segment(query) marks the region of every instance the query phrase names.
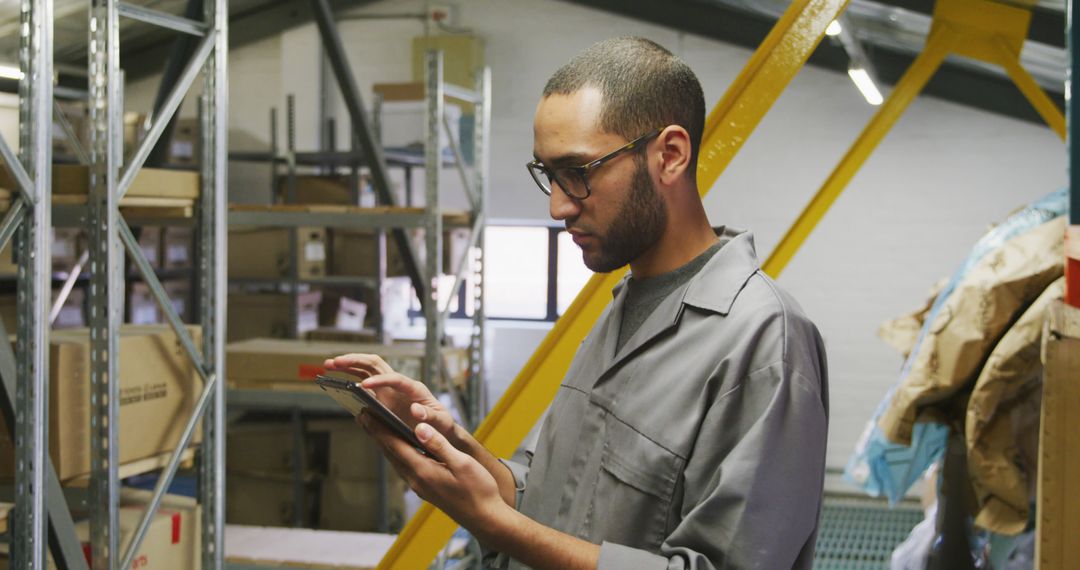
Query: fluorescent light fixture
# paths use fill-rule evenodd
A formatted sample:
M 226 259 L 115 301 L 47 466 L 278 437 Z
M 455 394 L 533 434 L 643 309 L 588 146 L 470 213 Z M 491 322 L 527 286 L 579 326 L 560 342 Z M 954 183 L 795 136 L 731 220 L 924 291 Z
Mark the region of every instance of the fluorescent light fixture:
M 883 96 L 866 70 L 860 67 L 853 67 L 848 69 L 848 75 L 869 104 L 875 106 L 881 105 L 883 101 Z
M 21 70 L 17 67 L 9 65 L 4 65 L 0 64 L 0 78 L 19 80 L 23 79 L 23 74 Z
M 841 25 L 837 20 L 833 20 L 827 27 L 825 33 L 831 37 L 838 36 L 842 31 Z

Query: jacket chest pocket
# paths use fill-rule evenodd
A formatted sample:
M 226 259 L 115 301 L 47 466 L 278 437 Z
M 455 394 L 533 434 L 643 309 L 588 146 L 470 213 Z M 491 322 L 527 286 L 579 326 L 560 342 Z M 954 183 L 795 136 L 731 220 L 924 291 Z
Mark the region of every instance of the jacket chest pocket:
M 607 541 L 657 552 L 665 537 L 672 509 L 672 500 L 682 463 L 682 459 L 645 437 L 614 417 L 608 416 L 608 432 L 600 460 L 600 467 L 588 523 L 590 538 L 595 542 Z

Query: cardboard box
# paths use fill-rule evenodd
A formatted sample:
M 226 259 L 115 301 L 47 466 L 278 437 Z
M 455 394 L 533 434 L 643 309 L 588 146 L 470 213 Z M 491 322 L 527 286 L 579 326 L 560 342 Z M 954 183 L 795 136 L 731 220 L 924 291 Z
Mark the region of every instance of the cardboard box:
M 379 497 L 384 493 L 379 484 L 379 452 L 371 438 L 350 419 L 309 420 L 305 425 L 306 471 L 304 478 L 307 523 L 322 529 L 337 530 L 376 531 L 379 523 Z M 292 468 L 294 435 L 289 422 L 238 423 L 228 434 L 227 515 L 229 523 L 271 526 L 291 526 L 296 505 Z M 386 495 L 390 528 L 399 528 L 404 522 L 404 483 L 387 464 Z
M 329 230 L 330 256 L 328 271 L 329 275 L 373 277 L 377 274 L 375 232 L 368 230 L 336 228 Z M 442 267 L 444 272 L 455 274 L 459 263 L 469 243 L 469 230 L 462 228 L 444 228 L 443 241 L 443 256 Z M 387 231 L 386 238 L 386 277 L 408 276 L 396 242 Z M 425 251 L 425 242 L 418 233 L 413 239 L 418 262 L 423 267 Z
M 65 275 L 70 272 L 80 256 L 86 248 L 86 242 L 82 229 L 70 228 L 52 228 L 50 252 L 52 257 L 52 271 L 61 272 Z M 0 252 L 0 275 L 7 276 L 18 275 L 18 265 L 14 255 L 14 237 Z
M 229 278 L 252 279 L 281 279 L 291 276 L 290 236 L 295 233 L 297 242 L 297 274 L 300 279 L 314 279 L 326 276 L 327 240 L 326 228 L 317 227 L 299 227 L 294 229 L 284 228 L 238 228 L 229 230 L 228 259 Z
M 1076 435 L 1080 429 L 1080 384 L 1077 380 L 1080 367 L 1080 309 L 1059 301 L 1050 306 L 1042 338 L 1041 354 L 1044 370 L 1039 449 L 1035 559 L 1039 561 L 1039 568 L 1070 568 L 1080 557 L 1080 543 L 1077 539 L 1077 531 L 1080 527 L 1080 460 Z
M 297 323 L 293 325 L 289 308 L 289 295 L 281 293 L 232 293 L 228 294 L 227 329 L 227 338 L 230 342 L 240 340 L 254 338 L 295 338 L 318 327 L 318 313 L 322 296 L 319 290 L 297 294 Z
M 138 229 L 139 233 L 138 241 L 140 249 L 150 266 L 155 269 L 161 267 L 162 234 L 164 230 L 160 227 L 154 226 L 144 226 Z
M 62 308 L 60 309 L 56 319 L 52 324 L 53 329 L 65 329 L 85 327 L 86 323 L 84 315 L 85 295 L 85 289 L 76 287 L 71 290 Z M 53 290 L 52 299 L 54 306 L 61 290 L 58 288 Z
M 320 495 L 318 527 L 327 530 L 373 532 L 379 529 L 380 506 L 379 497 L 384 491 L 376 481 L 338 478 L 330 477 L 323 481 Z M 400 529 L 404 524 L 404 497 L 406 486 L 399 477 L 393 475 L 388 478 L 386 490 L 387 508 L 387 524 L 389 529 Z
M 195 119 L 178 119 L 174 126 L 167 150 L 166 162 L 173 165 L 188 166 L 197 166 L 199 162 L 200 139 L 199 134 L 199 121 Z
M 230 469 L 226 476 L 226 522 L 231 525 L 275 526 L 291 527 L 296 506 L 293 483 L 290 475 L 286 474 L 254 476 L 237 473 Z M 314 521 L 311 517 L 318 502 L 317 495 L 309 491 L 305 493 L 308 504 L 306 525 L 313 525 Z
M 359 331 L 363 329 L 367 312 L 367 305 L 362 302 L 342 296 L 339 300 L 339 305 L 335 321 L 335 327 L 342 330 Z
M 84 310 L 85 300 L 85 290 L 81 288 L 74 288 L 70 293 L 56 320 L 52 325 L 54 329 L 65 329 L 76 328 L 85 326 Z M 0 318 L 8 334 L 16 333 L 17 306 L 15 293 L 0 295 Z M 59 288 L 52 291 L 52 299 L 54 304 L 59 294 Z
M 243 421 L 229 426 L 227 431 L 226 464 L 230 473 L 249 476 L 274 474 L 283 475 L 291 475 L 295 460 L 293 456 L 294 438 L 292 423 L 288 421 L 263 421 L 253 422 Z M 310 449 L 306 460 L 311 464 Z
M 151 168 L 142 168 L 135 177 L 126 195 L 131 197 L 156 198 L 198 199 L 200 184 L 200 176 L 197 172 Z M 52 176 L 53 185 L 52 190 L 54 196 L 87 196 L 89 188 L 89 171 L 87 167 L 75 165 L 54 165 Z M 0 169 L 0 188 L 11 191 L 17 188 L 6 169 Z
M 351 177 L 339 175 L 295 175 L 296 199 L 290 202 L 288 194 L 289 189 L 287 177 L 280 177 L 276 195 L 276 203 L 358 205 L 360 196 L 371 192 L 366 176 L 359 176 L 358 198 L 354 200 L 351 188 Z
M 160 309 L 149 288 L 145 282 L 136 282 L 131 284 L 128 296 L 129 309 L 128 316 L 128 320 L 131 324 L 140 325 L 148 325 L 162 323 Z
M 175 495 L 164 495 L 158 512 L 154 515 L 132 564 L 132 569 L 147 570 L 198 570 L 201 566 L 201 508 L 194 499 Z M 152 492 L 136 489 L 122 488 L 120 496 L 119 524 L 121 552 L 126 552 L 151 497 Z M 88 519 L 75 521 L 75 531 L 90 564 L 90 524 Z M 9 561 L 6 557 L 0 561 L 0 568 L 7 569 Z M 47 565 L 49 569 L 57 568 L 50 555 Z M 3 550 L 6 554 L 8 545 L 4 543 Z
M 376 332 L 370 329 L 364 329 L 355 331 L 351 330 L 344 330 L 328 327 L 320 327 L 307 332 L 304 338 L 310 341 L 322 341 L 356 343 L 369 344 L 379 344 L 378 338 Z
M 192 266 L 194 247 L 194 233 L 192 227 L 168 226 L 163 229 L 161 264 L 164 269 L 186 269 Z
M 126 463 L 154 456 L 174 449 L 202 388 L 201 380 L 172 330 L 166 326 L 124 325 L 119 332 L 119 461 Z M 50 341 L 49 447 L 54 465 L 61 480 L 66 481 L 90 474 L 90 358 L 89 331 L 85 329 L 53 331 Z M 0 425 L 0 478 L 13 478 L 13 445 L 4 425 Z M 201 337 L 199 327 L 189 326 L 189 330 L 197 346 Z M 197 431 L 194 442 L 200 437 Z
M 189 322 L 194 320 L 192 313 L 194 306 L 190 279 L 174 279 L 162 283 L 164 289 L 169 298 L 174 309 L 182 321 Z
M 260 338 L 231 343 L 226 346 L 226 367 L 229 381 L 238 386 L 258 387 L 276 383 L 307 383 L 313 381 L 316 375 L 324 373 L 323 363 L 326 358 L 349 353 L 366 353 L 379 354 L 395 371 L 415 379 L 421 379 L 424 348 L 421 343 L 389 345 L 364 344 L 321 341 L 287 340 Z M 467 350 L 449 347 L 443 349 L 442 353 L 455 384 L 461 384 L 467 371 L 468 363 Z

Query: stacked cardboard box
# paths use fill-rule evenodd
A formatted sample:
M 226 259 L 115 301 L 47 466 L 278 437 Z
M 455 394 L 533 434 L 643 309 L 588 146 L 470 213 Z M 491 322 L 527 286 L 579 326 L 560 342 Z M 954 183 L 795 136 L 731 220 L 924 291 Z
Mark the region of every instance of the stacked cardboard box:
M 330 261 L 327 270 L 330 275 L 374 277 L 377 273 L 376 257 L 377 240 L 374 232 L 370 230 L 344 229 L 336 228 L 329 231 Z M 455 274 L 469 241 L 469 230 L 464 228 L 444 229 L 442 267 L 444 273 Z M 388 232 L 386 236 L 386 277 L 406 276 L 407 272 L 396 242 Z M 418 256 L 417 262 L 423 264 L 425 245 L 421 235 L 413 236 L 414 248 Z
M 387 345 L 321 341 L 266 339 L 250 339 L 232 343 L 226 346 L 226 368 L 229 382 L 238 387 L 267 388 L 285 388 L 310 385 L 316 375 L 324 373 L 323 364 L 326 358 L 349 353 L 368 353 L 380 355 L 395 371 L 415 379 L 421 379 L 424 350 L 422 343 L 415 343 Z M 441 350 L 453 383 L 462 386 L 467 373 L 468 359 L 467 351 L 459 348 L 448 347 Z
M 380 527 L 380 497 L 386 496 L 388 528 L 400 528 L 404 521 L 404 483 L 387 466 L 385 495 L 379 481 L 379 456 L 375 443 L 350 419 L 325 419 L 306 422 L 303 441 L 305 448 L 302 505 L 298 505 L 294 485 L 294 435 L 288 422 L 241 423 L 229 429 L 227 448 L 227 521 L 231 524 L 270 526 L 292 526 L 297 508 L 303 513 L 302 524 L 329 530 L 375 531 Z
M 202 389 L 202 383 L 174 332 L 168 326 L 146 326 L 126 325 L 119 332 L 119 462 L 126 463 L 153 457 L 172 450 L 179 440 L 185 424 Z M 90 352 L 88 329 L 68 329 L 50 334 L 49 450 L 59 478 L 65 482 L 90 473 Z M 13 477 L 13 445 L 5 426 L 0 422 L 0 479 Z M 192 326 L 187 328 L 198 346 L 200 337 L 200 328 Z M 201 437 L 197 431 L 194 442 Z
M 266 337 L 275 338 L 296 338 L 318 327 L 318 317 L 322 294 L 318 290 L 297 294 L 297 321 L 294 328 L 291 318 L 290 304 L 290 295 L 281 293 L 248 293 L 232 292 L 228 294 L 227 337 L 230 342 L 246 339 Z
M 159 510 L 153 517 L 138 551 L 132 562 L 132 569 L 173 570 L 198 570 L 201 566 L 201 508 L 193 498 L 164 494 Z M 125 488 L 120 493 L 120 509 L 118 515 L 120 538 L 120 552 L 126 552 L 151 496 L 149 491 Z M 90 534 L 90 521 L 85 518 L 76 521 L 75 534 L 82 544 L 87 563 L 91 563 Z M 6 554 L 0 561 L 0 569 L 7 570 L 9 562 L 6 556 L 8 544 L 4 544 L 0 549 Z M 51 570 L 57 568 L 50 555 L 47 566 Z
M 228 272 L 230 278 L 251 279 L 282 279 L 291 276 L 290 240 L 295 234 L 297 245 L 297 274 L 300 279 L 320 278 L 326 276 L 326 229 L 318 227 L 300 227 L 295 229 L 281 228 L 237 228 L 229 230 L 228 257 Z

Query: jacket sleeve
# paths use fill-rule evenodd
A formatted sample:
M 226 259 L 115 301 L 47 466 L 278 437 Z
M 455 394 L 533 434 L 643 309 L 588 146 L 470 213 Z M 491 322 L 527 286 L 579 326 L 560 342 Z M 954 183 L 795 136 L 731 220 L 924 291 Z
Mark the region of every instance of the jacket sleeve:
M 646 568 L 677 570 L 700 570 L 730 568 L 810 568 L 822 495 L 827 424 L 823 361 L 803 368 L 779 361 L 749 374 L 739 385 L 717 398 L 705 416 L 698 439 L 684 471 L 681 519 L 663 542 L 659 554 L 610 543 L 602 543 L 599 569 Z

